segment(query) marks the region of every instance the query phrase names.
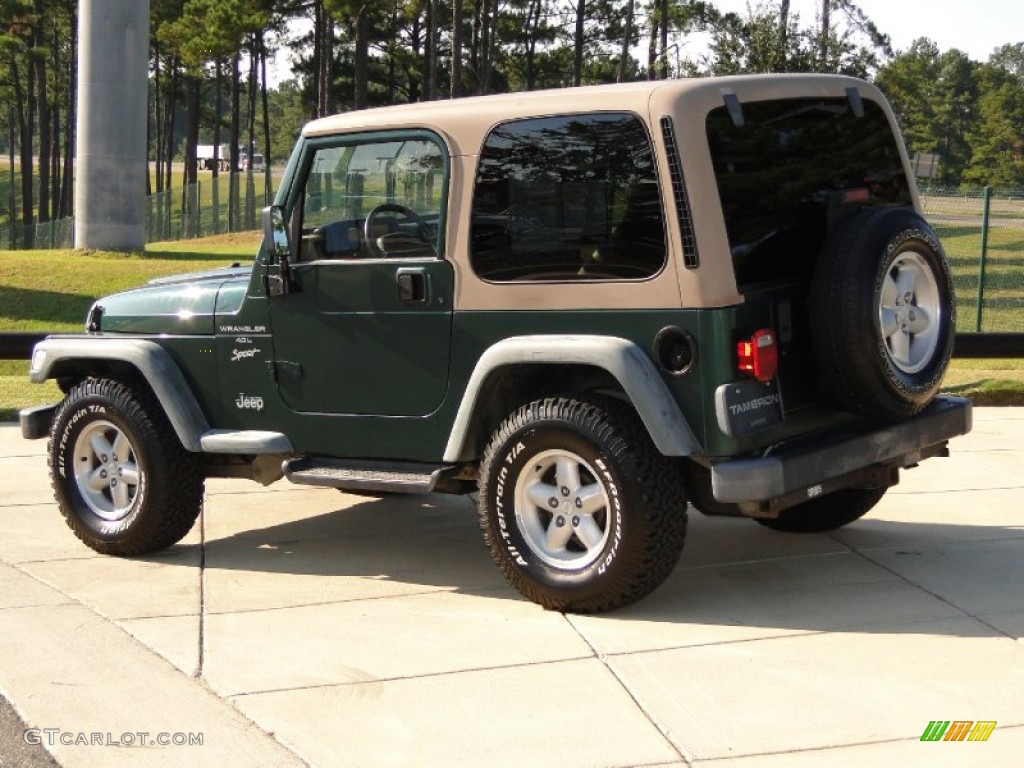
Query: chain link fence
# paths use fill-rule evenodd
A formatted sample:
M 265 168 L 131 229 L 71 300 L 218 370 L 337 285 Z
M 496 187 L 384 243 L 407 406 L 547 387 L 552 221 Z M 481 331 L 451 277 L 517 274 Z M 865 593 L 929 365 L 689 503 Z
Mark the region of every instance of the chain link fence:
M 968 190 L 960 189 L 921 188 L 921 200 L 925 215 L 941 239 L 951 264 L 957 304 L 957 328 L 959 332 L 1024 332 L 1024 189 L 995 189 L 986 187 Z
M 264 175 L 236 173 L 203 179 L 195 184 L 163 191 L 147 197 L 146 242 L 182 240 L 232 232 L 253 230 L 259 226 L 260 211 L 272 201 L 272 193 L 268 193 Z M 73 247 L 74 217 L 41 223 L 0 228 L 0 249 L 64 249 Z
M 957 328 L 959 332 L 1024 332 L 1024 189 L 994 189 L 987 187 L 971 189 L 921 188 L 921 200 L 926 217 L 939 234 L 951 263 L 957 304 Z M 263 176 L 237 173 L 202 180 L 196 184 L 163 192 L 148 197 L 147 242 L 187 239 L 258 228 L 260 210 L 272 201 Z M 29 226 L 0 229 L 0 248 L 69 248 L 73 246 L 73 218 Z

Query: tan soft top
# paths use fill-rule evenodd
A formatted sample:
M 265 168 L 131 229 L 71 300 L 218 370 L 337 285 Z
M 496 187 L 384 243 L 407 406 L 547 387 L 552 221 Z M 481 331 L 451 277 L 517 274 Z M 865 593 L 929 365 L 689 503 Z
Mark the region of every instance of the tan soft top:
M 674 103 L 677 110 L 685 102 L 706 105 L 713 102 L 721 105 L 724 94 L 735 93 L 740 101 L 803 96 L 842 96 L 847 87 L 855 87 L 866 97 L 877 90 L 867 82 L 843 76 L 810 74 L 777 74 L 681 79 L 545 90 L 424 102 L 354 111 L 314 120 L 304 126 L 301 134 L 306 137 L 333 135 L 346 132 L 420 127 L 434 130 L 447 138 L 453 155 L 476 155 L 484 136 L 494 124 L 512 119 L 578 112 L 627 111 L 646 116 L 653 102 L 666 105 Z
M 729 306 L 744 301 L 737 289 L 706 134 L 706 115 L 733 94 L 740 103 L 787 98 L 847 98 L 853 88 L 861 97 L 881 104 L 894 130 L 897 124 L 885 99 L 874 85 L 847 76 L 808 74 L 771 74 L 671 80 L 516 93 L 409 104 L 344 113 L 310 122 L 303 128 L 303 137 L 329 136 L 355 132 L 419 128 L 432 130 L 444 139 L 452 156 L 452 167 L 447 239 L 456 276 L 456 302 L 460 309 L 508 310 L 545 308 L 580 309 L 619 307 L 645 308 Z M 522 118 L 610 111 L 635 113 L 647 125 L 654 144 L 663 197 L 671 209 L 670 173 L 659 124 L 661 117 L 671 117 L 680 152 L 701 264 L 699 269 L 683 269 L 679 258 L 670 258 L 661 273 L 643 281 L 601 281 L 573 283 L 571 291 L 556 282 L 486 283 L 469 266 L 470 217 L 476 158 L 490 129 L 499 123 Z M 671 253 L 683 252 L 676 217 L 667 217 L 668 246 Z M 912 196 L 917 200 L 911 177 Z

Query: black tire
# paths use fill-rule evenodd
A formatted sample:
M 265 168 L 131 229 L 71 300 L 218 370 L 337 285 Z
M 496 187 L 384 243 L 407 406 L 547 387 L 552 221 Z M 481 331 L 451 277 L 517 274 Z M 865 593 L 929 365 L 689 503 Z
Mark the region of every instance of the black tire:
M 686 534 L 686 504 L 680 463 L 660 455 L 633 409 L 615 400 L 595 397 L 587 399 L 552 398 L 535 401 L 518 409 L 497 429 L 485 451 L 480 473 L 478 510 L 485 541 L 493 558 L 511 584 L 526 597 L 549 609 L 587 613 L 606 611 L 632 603 L 655 589 L 671 573 L 681 554 Z M 540 505 L 525 501 L 530 493 L 543 498 Z
M 837 228 L 826 244 L 814 274 L 810 303 L 812 334 L 824 384 L 842 407 L 871 419 L 892 420 L 911 416 L 924 409 L 938 391 L 952 352 L 955 328 L 955 308 L 949 264 L 937 237 L 921 216 L 907 208 L 869 209 L 854 214 Z
M 75 535 L 91 548 L 103 554 L 130 556 L 154 552 L 169 547 L 188 533 L 202 508 L 204 481 L 198 457 L 184 449 L 155 399 L 141 387 L 134 389 L 121 382 L 104 379 L 89 379 L 71 388 L 55 415 L 49 439 L 49 460 L 52 488 L 62 514 Z
M 841 490 L 814 499 L 781 511 L 779 518 L 754 518 L 757 522 L 769 528 L 779 531 L 801 533 L 818 533 L 834 530 L 853 522 L 860 518 L 873 508 L 885 494 L 888 488 L 877 488 L 861 489 L 854 488 Z

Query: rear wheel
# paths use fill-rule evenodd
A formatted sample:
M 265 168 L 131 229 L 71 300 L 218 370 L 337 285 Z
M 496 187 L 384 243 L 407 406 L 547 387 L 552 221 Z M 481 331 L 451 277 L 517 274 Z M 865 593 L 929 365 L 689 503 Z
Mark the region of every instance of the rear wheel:
M 778 531 L 804 533 L 815 533 L 833 530 L 853 522 L 860 518 L 873 508 L 885 494 L 887 488 L 874 488 L 864 489 L 854 488 L 841 490 L 814 499 L 781 511 L 778 518 L 755 518 L 760 524 Z
M 156 401 L 146 392 L 136 391 L 121 382 L 91 378 L 70 389 L 55 416 L 50 435 L 49 458 L 52 486 L 62 515 L 77 537 L 99 553 L 127 556 L 155 552 L 174 544 L 189 532 L 201 509 L 204 483 L 198 458 L 184 449 Z
M 671 573 L 682 551 L 686 530 L 686 508 L 680 465 L 659 454 L 635 413 L 620 402 L 602 398 L 584 399 L 554 398 L 531 402 L 508 417 L 491 438 L 481 468 L 479 490 L 479 517 L 492 556 L 512 585 L 528 598 L 550 609 L 598 613 L 631 603 L 652 591 Z

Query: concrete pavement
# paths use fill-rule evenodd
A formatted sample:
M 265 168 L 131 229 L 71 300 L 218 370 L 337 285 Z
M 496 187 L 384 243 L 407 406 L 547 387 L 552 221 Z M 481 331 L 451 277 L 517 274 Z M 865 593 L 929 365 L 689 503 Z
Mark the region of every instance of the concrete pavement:
M 589 766 L 1017 766 L 1024 743 L 1024 408 L 977 409 L 973 434 L 952 443 L 952 458 L 931 460 L 910 472 L 864 520 L 831 535 L 786 535 L 744 520 L 706 518 L 694 511 L 684 559 L 667 583 L 644 602 L 607 616 L 577 617 L 544 611 L 518 597 L 488 560 L 468 499 L 441 497 L 369 499 L 278 483 L 266 489 L 244 481 L 210 480 L 205 514 L 184 542 L 164 553 L 131 561 L 99 556 L 76 541 L 61 519 L 48 488 L 44 441 L 24 442 L 14 424 L 0 427 L 0 690 L 63 766 Z M 932 720 L 997 721 L 987 742 L 920 742 Z

